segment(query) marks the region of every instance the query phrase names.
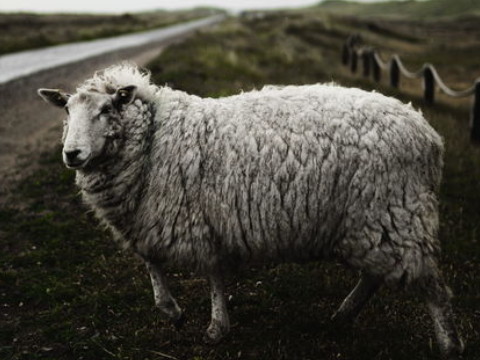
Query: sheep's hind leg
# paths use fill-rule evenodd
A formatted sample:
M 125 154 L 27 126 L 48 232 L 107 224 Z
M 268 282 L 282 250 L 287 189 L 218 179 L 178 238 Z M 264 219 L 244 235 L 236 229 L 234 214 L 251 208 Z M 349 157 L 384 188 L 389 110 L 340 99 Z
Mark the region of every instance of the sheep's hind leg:
M 436 338 L 440 348 L 443 357 L 447 359 L 457 359 L 464 349 L 464 345 L 459 335 L 455 325 L 453 312 L 450 300 L 452 296 L 450 290 L 446 285 L 440 272 L 434 264 L 433 270 L 419 280 L 419 288 L 426 301 L 429 312 L 433 320 Z
M 146 266 L 149 272 L 154 294 L 155 303 L 158 308 L 167 315 L 177 330 L 180 329 L 184 323 L 184 316 L 182 311 L 168 289 L 165 276 L 159 266 L 150 262 L 146 262 Z
M 364 306 L 373 295 L 376 292 L 383 282 L 383 278 L 364 274 L 363 274 L 355 287 L 351 292 L 344 300 L 341 305 L 331 318 L 336 324 L 343 324 L 353 322 L 356 318 Z
M 224 338 L 228 333 L 230 329 L 230 324 L 227 309 L 227 300 L 225 294 L 225 286 L 222 277 L 217 274 L 209 275 L 209 277 L 211 300 L 211 321 L 206 331 L 205 341 L 208 343 L 215 344 Z

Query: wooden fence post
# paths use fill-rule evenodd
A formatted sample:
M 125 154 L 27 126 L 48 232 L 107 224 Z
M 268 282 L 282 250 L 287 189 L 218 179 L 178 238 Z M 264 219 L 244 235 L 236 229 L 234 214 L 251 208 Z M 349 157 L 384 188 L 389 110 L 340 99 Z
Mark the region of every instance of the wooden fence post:
M 480 145 L 480 81 L 475 82 L 475 90 L 472 110 L 471 117 L 471 140 L 476 143 Z
M 352 47 L 351 53 L 351 57 L 350 68 L 352 73 L 356 73 L 357 69 L 358 57 L 357 51 L 353 48 Z
M 423 71 L 424 96 L 424 100 L 426 104 L 431 105 L 434 103 L 435 91 L 435 84 L 433 72 L 430 66 L 426 66 Z
M 363 76 L 368 78 L 370 76 L 371 58 L 371 50 L 369 49 L 363 49 L 362 53 L 361 54 L 362 58 L 363 70 Z
M 376 82 L 379 82 L 381 79 L 381 69 L 379 64 L 375 56 L 375 52 L 374 50 L 370 52 L 371 63 L 372 67 L 373 77 Z
M 342 48 L 342 63 L 345 67 L 346 66 L 349 64 L 350 58 L 350 48 L 347 44 L 347 42 L 345 42 Z
M 395 58 L 392 58 L 391 62 L 390 63 L 390 85 L 395 88 L 398 88 L 399 86 L 399 79 L 400 81 L 399 74 L 400 76 L 399 66 Z

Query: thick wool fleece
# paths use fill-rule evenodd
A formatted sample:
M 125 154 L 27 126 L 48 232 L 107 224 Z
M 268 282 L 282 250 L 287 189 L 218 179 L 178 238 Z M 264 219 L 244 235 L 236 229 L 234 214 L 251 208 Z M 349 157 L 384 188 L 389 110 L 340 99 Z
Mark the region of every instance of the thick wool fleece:
M 441 177 L 443 148 L 442 140 L 421 115 L 410 106 L 380 94 L 330 85 L 272 87 L 219 99 L 201 98 L 165 87 L 157 88 L 150 84 L 149 77 L 126 65 L 109 69 L 86 83 L 80 90 L 113 91 L 122 86 L 139 85 L 138 98 L 124 110 L 121 121 L 122 135 L 115 147 L 119 151 L 97 171 L 77 172 L 77 180 L 85 199 L 117 234 L 122 244 L 149 259 L 178 264 L 207 272 L 215 268 L 229 269 L 248 262 L 269 261 L 300 261 L 329 257 L 335 257 L 370 274 L 385 276 L 387 282 L 410 281 L 421 275 L 423 266 L 435 257 L 438 247 L 438 213 L 437 194 Z

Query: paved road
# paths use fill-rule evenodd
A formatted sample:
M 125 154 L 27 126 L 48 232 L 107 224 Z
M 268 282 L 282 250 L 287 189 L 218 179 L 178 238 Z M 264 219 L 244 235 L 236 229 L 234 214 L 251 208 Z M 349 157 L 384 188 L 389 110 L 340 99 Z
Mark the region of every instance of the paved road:
M 151 43 L 167 40 L 220 21 L 224 18 L 223 15 L 219 15 L 207 18 L 160 29 L 104 39 L 61 45 L 35 50 L 25 51 L 4 56 L 0 56 L 0 84 L 44 70 L 86 59 L 103 54 L 115 51 L 142 46 Z
M 132 61 L 142 67 L 159 55 L 164 48 L 173 42 L 180 41 L 196 30 L 221 21 L 224 17 L 213 17 L 205 19 L 147 32 L 100 40 L 59 46 L 9 55 L 0 58 L 0 203 L 8 201 L 15 184 L 40 166 L 38 160 L 42 152 L 51 150 L 60 143 L 62 127 L 62 119 L 66 115 L 62 111 L 46 104 L 37 94 L 36 90 L 41 87 L 50 88 L 61 88 L 68 92 L 74 92 L 76 85 L 92 75 L 96 71 L 125 60 Z

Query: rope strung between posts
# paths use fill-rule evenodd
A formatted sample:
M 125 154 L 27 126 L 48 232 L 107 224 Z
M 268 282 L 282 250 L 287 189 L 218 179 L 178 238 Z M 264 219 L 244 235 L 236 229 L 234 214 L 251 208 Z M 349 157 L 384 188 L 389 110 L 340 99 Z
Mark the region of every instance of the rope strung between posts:
M 416 72 L 411 72 L 407 70 L 400 58 L 397 54 L 393 55 L 393 56 L 391 61 L 395 61 L 398 65 L 399 69 L 404 76 L 411 79 L 417 79 L 423 77 L 424 70 L 424 66 L 419 70 Z
M 442 80 L 434 66 L 430 64 L 427 64 L 423 66 L 425 67 L 429 67 L 432 72 L 435 80 L 440 89 L 447 95 L 451 97 L 459 98 L 473 95 L 475 92 L 475 84 L 473 85 L 469 88 L 465 90 L 461 91 L 456 91 L 448 87 Z M 480 81 L 480 77 L 479 79 L 476 79 L 476 82 Z
M 395 54 L 387 61 L 383 60 L 379 53 L 371 47 L 362 46 L 358 46 L 362 41 L 360 36 L 357 34 L 348 37 L 342 48 L 342 62 L 345 66 L 349 66 L 352 73 L 357 71 L 359 59 L 363 62 L 363 76 L 368 77 L 372 74 L 375 81 L 380 81 L 382 71 L 389 72 L 390 84 L 393 87 L 398 88 L 400 83 L 400 75 L 410 79 L 418 79 L 423 78 L 424 101 L 430 105 L 434 103 L 435 95 L 435 84 L 445 94 L 450 97 L 459 98 L 466 97 L 474 95 L 471 116 L 471 139 L 480 144 L 480 78 L 477 78 L 474 83 L 470 88 L 463 90 L 454 90 L 447 86 L 438 73 L 434 66 L 428 63 L 424 64 L 418 71 L 414 72 L 409 71 L 403 63 L 399 55 Z
M 389 62 L 385 62 L 381 57 L 375 50 L 373 54 L 375 60 L 379 67 L 383 70 L 389 70 L 390 65 Z
M 475 85 L 474 85 L 467 89 L 462 91 L 458 91 L 454 90 L 447 86 L 441 78 L 437 71 L 433 65 L 428 63 L 423 65 L 421 69 L 416 72 L 410 72 L 405 66 L 398 55 L 396 54 L 392 56 L 392 61 L 396 61 L 402 74 L 406 77 L 411 79 L 415 79 L 423 77 L 427 68 L 432 72 L 434 80 L 439 87 L 442 92 L 451 97 L 459 98 L 473 95 L 475 90 Z M 375 55 L 378 52 L 374 51 Z

